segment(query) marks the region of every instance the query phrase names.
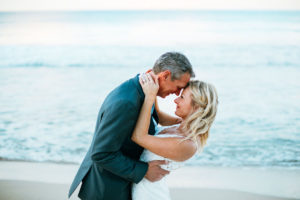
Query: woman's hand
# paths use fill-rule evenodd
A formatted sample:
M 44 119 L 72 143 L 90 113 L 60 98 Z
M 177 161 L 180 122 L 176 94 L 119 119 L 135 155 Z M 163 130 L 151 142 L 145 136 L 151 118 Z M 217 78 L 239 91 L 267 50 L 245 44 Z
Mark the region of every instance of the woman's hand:
M 149 73 L 145 74 L 144 73 L 139 76 L 139 81 L 141 85 L 146 98 L 148 98 L 154 101 L 156 97 L 159 87 L 157 76 L 154 81 L 153 79 Z

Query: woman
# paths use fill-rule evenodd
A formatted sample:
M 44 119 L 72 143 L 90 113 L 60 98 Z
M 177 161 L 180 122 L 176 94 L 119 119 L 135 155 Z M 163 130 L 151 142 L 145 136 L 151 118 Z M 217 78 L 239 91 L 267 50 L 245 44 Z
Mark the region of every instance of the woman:
M 210 84 L 199 81 L 190 81 L 189 85 L 175 101 L 177 105 L 175 114 L 183 120 L 179 125 L 163 130 L 164 134 L 160 134 L 153 136 L 148 134 L 148 125 L 150 122 L 152 105 L 155 101 L 157 92 L 159 87 L 157 80 L 153 80 L 150 74 L 144 74 L 140 76 L 140 83 L 145 94 L 145 99 L 135 128 L 132 137 L 133 141 L 146 149 L 141 156 L 141 160 L 148 162 L 154 160 L 166 158 L 173 161 L 182 162 L 192 157 L 197 151 L 201 151 L 206 143 L 209 133 L 210 128 L 216 116 L 218 101 L 218 97 L 215 88 Z M 133 185 L 132 196 L 133 200 L 153 200 L 151 199 L 169 200 L 170 196 L 168 188 L 165 182 L 164 178 L 156 182 L 151 182 L 144 178 L 141 182 Z M 171 168 L 176 167 L 176 163 L 171 166 Z

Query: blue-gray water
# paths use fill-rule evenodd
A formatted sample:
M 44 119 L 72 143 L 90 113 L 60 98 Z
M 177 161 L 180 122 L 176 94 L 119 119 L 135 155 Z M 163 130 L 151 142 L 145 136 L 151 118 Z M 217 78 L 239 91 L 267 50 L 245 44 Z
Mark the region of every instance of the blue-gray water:
M 213 83 L 218 90 L 220 103 L 216 121 L 212 128 L 207 148 L 190 164 L 212 166 L 269 166 L 300 167 L 300 12 L 251 11 L 247 12 L 237 11 L 196 11 L 190 12 L 170 11 L 107 11 L 105 12 L 56 12 L 34 13 L 0 13 L 0 157 L 6 159 L 45 161 L 81 162 L 89 146 L 92 137 L 98 111 L 101 104 L 108 92 L 125 80 L 151 67 L 156 59 L 164 52 L 172 50 L 180 51 L 187 55 L 194 67 L 197 78 Z M 171 97 L 161 102 L 162 108 L 171 113 L 174 108 Z

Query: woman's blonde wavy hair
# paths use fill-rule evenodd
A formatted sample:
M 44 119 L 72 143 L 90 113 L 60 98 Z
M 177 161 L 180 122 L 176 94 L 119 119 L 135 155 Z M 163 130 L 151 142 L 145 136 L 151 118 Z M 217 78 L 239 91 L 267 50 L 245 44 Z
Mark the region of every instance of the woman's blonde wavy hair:
M 189 86 L 191 93 L 192 103 L 194 110 L 182 123 L 182 130 L 188 134 L 184 140 L 188 139 L 192 139 L 197 145 L 198 151 L 201 152 L 205 146 L 209 133 L 212 124 L 215 118 L 217 111 L 218 100 L 218 96 L 215 87 L 211 84 L 202 81 L 194 80 L 189 82 Z M 198 139 L 198 135 L 200 138 L 200 144 Z

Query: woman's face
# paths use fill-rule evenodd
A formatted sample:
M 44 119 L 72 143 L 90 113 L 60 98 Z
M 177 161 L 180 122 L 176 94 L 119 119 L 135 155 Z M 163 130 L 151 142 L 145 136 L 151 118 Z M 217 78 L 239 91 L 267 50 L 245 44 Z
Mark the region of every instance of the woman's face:
M 175 114 L 183 119 L 185 119 L 193 110 L 191 95 L 191 92 L 189 87 L 185 88 L 180 96 L 173 101 L 177 104 L 177 105 L 176 109 Z

